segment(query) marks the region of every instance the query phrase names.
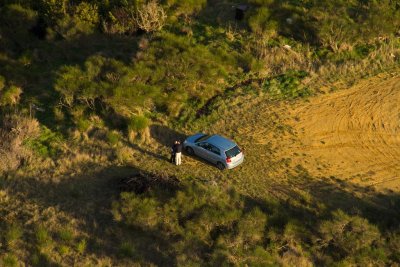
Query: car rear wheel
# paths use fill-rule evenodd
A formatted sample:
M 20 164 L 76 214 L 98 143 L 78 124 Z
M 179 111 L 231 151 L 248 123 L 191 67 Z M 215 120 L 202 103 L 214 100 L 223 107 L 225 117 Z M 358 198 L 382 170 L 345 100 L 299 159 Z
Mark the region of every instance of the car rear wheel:
M 187 147 L 186 150 L 186 152 L 190 155 L 194 155 L 194 151 L 191 147 Z
M 219 162 L 217 162 L 217 168 L 220 170 L 224 170 L 225 169 L 225 165 L 223 163 Z

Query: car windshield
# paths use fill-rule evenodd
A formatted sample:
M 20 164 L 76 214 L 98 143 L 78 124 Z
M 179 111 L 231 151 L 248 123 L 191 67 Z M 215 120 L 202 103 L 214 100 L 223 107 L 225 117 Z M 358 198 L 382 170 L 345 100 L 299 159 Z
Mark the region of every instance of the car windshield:
M 204 135 L 200 137 L 195 140 L 195 143 L 200 142 L 205 140 L 210 136 L 208 135 L 204 134 L 206 135 Z
M 236 146 L 226 151 L 225 152 L 225 153 L 228 158 L 232 158 L 238 155 L 241 151 L 238 146 Z

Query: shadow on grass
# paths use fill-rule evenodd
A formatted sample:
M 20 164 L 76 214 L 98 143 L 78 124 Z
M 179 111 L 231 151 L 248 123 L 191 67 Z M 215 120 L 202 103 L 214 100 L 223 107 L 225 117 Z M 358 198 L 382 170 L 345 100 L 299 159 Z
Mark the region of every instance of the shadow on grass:
M 44 182 L 35 178 L 25 178 L 21 180 L 5 182 L 6 187 L 15 194 L 23 195 L 27 200 L 37 202 L 41 210 L 50 207 L 55 207 L 75 218 L 80 222 L 79 226 L 81 231 L 89 236 L 87 251 L 95 254 L 101 257 L 105 255 L 115 260 L 119 260 L 126 256 L 121 249 L 121 244 L 128 242 L 133 244 L 135 255 L 130 255 L 132 260 L 137 262 L 144 261 L 159 266 L 174 266 L 176 255 L 170 249 L 170 240 L 161 232 L 136 228 L 127 227 L 115 221 L 111 212 L 112 205 L 113 201 L 119 199 L 120 189 L 120 183 L 122 179 L 137 174 L 142 171 L 136 168 L 128 167 L 111 167 L 98 172 L 92 173 L 76 178 L 67 178 L 59 182 Z M 134 240 L 129 239 L 134 232 Z
M 170 147 L 172 147 L 174 141 L 178 140 L 182 142 L 187 138 L 187 136 L 179 131 L 175 130 L 163 125 L 156 125 L 156 124 L 150 126 L 150 133 L 151 137 L 157 141 L 157 142 L 163 146 Z
M 81 230 L 89 236 L 88 251 L 100 257 L 105 255 L 117 261 L 121 259 L 121 244 L 128 242 L 132 247 L 132 254 L 125 255 L 126 259 L 146 264 L 153 264 L 159 266 L 177 266 L 178 251 L 174 248 L 174 244 L 179 241 L 161 230 L 145 229 L 129 226 L 116 222 L 111 213 L 113 201 L 118 200 L 120 192 L 119 184 L 122 179 L 142 172 L 140 168 L 122 167 L 110 167 L 101 171 L 76 178 L 71 177 L 56 183 L 46 182 L 33 178 L 17 179 L 3 185 L 15 195 L 24 195 L 30 201 L 34 201 L 43 209 L 50 207 L 55 207 L 77 219 L 81 224 Z M 240 197 L 244 202 L 243 212 L 246 213 L 254 208 L 258 208 L 269 216 L 267 229 L 274 228 L 283 233 L 287 224 L 292 221 L 301 222 L 312 234 L 318 234 L 319 224 L 325 220 L 330 220 L 334 211 L 340 209 L 349 214 L 361 217 L 378 226 L 382 235 L 397 230 L 400 223 L 400 194 L 393 192 L 380 193 L 374 190 L 334 179 L 316 180 L 300 174 L 295 183 L 287 185 L 271 184 L 271 191 L 278 190 L 282 192 L 281 197 L 277 198 L 272 195 L 253 197 L 241 194 Z M 155 195 L 160 203 L 166 203 L 175 193 L 165 193 L 160 187 Z M 206 262 L 210 247 L 204 255 Z M 218 240 L 217 234 L 213 239 Z

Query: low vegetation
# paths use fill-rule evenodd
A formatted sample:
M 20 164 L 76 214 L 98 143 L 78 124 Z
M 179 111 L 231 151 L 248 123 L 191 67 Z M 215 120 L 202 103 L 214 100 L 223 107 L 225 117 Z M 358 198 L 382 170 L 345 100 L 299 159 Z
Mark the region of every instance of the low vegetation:
M 384 0 L 319 1 L 313 0 L 295 1 L 251 0 L 240 2 L 247 7 L 242 18 L 235 19 L 238 2 L 225 0 L 212 1 L 156 0 L 102 1 L 4 0 L 0 5 L 0 266 L 81 266 L 85 265 L 116 266 L 149 265 L 172 266 L 208 265 L 213 266 L 310 266 L 314 265 L 351 266 L 393 266 L 400 261 L 399 215 L 393 212 L 399 208 L 399 195 L 393 192 L 378 192 L 348 184 L 345 191 L 332 176 L 315 190 L 309 188 L 317 181 L 301 166 L 291 167 L 290 160 L 276 155 L 275 148 L 282 137 L 293 133 L 273 111 L 261 120 L 257 108 L 267 109 L 345 88 L 364 78 L 382 73 L 396 72 L 400 61 L 400 8 L 396 1 Z M 220 172 L 213 167 L 185 157 L 185 164 L 178 169 L 167 164 L 170 143 L 195 131 L 220 132 L 242 144 L 250 165 L 230 172 Z M 261 140 L 251 140 L 250 132 L 269 137 Z

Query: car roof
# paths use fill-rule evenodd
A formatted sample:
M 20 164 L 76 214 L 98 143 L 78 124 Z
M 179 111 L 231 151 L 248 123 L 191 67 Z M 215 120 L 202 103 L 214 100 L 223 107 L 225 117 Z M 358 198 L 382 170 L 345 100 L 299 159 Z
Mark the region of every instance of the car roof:
M 205 140 L 205 141 L 218 147 L 221 149 L 226 150 L 230 149 L 236 146 L 236 145 L 237 144 L 232 141 L 219 135 L 213 135 L 211 136 Z

